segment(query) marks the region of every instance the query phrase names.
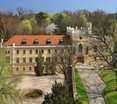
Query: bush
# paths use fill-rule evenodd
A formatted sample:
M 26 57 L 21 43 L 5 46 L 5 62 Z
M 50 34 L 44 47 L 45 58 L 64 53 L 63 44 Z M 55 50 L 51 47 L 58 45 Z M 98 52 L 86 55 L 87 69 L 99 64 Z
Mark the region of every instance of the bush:
M 35 90 L 32 90 L 24 95 L 26 98 L 36 98 L 42 96 L 43 94 L 42 90 L 37 89 L 33 89 Z
M 44 100 L 42 104 L 81 104 L 77 99 L 76 103 L 73 98 L 69 96 L 67 90 L 66 92 L 65 86 L 64 86 L 60 83 L 55 82 L 55 83 L 52 88 L 52 93 L 45 95 Z

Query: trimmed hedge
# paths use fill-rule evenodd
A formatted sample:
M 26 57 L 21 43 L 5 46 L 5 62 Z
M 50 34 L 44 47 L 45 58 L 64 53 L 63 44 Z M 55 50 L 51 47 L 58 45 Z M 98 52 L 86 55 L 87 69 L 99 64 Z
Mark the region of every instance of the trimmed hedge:
M 103 81 L 105 82 L 106 86 L 104 90 L 104 96 L 107 104 L 117 104 L 117 91 L 115 90 L 116 88 L 116 79 L 115 74 L 112 70 L 108 69 L 104 69 L 106 70 L 102 70 L 100 73 L 100 75 Z

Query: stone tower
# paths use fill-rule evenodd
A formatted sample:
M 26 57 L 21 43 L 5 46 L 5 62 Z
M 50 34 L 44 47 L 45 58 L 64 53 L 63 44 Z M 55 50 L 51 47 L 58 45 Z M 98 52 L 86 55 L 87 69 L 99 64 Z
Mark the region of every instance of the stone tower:
M 85 27 L 80 27 L 79 29 L 76 25 L 75 29 L 74 27 L 69 27 L 71 26 L 67 27 L 67 35 L 70 35 L 72 37 L 73 43 L 73 48 L 74 58 L 75 58 L 77 62 L 86 63 L 90 63 L 88 62 L 89 60 L 89 55 L 90 43 L 89 39 L 90 40 L 89 36 L 92 34 L 92 23 L 88 22 Z

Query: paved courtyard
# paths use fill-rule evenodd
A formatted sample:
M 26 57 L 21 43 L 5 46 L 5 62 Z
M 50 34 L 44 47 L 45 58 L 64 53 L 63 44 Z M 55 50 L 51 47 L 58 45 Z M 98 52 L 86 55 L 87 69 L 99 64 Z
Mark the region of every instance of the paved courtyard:
M 52 85 L 54 84 L 55 80 L 58 82 L 62 82 L 63 84 L 63 79 L 64 79 L 63 75 L 56 75 L 58 76 L 52 75 L 54 76 L 44 76 L 40 77 L 30 76 L 22 76 L 22 80 L 21 81 L 18 85 L 17 89 L 19 89 L 23 91 L 29 90 L 32 89 L 41 89 L 42 90 L 44 94 L 41 98 L 33 99 L 25 99 L 23 102 L 23 104 L 41 104 L 43 100 L 44 95 L 51 92 Z
M 84 68 L 83 69 L 83 65 L 81 70 L 81 68 L 77 66 L 78 70 L 80 74 L 81 78 L 82 79 L 88 95 L 89 99 L 89 103 L 92 104 L 105 104 L 104 99 L 102 95 L 103 90 L 105 86 L 104 82 L 101 80 L 99 76 L 96 72 L 96 71 L 89 69 L 91 68 L 86 68 L 86 64 Z

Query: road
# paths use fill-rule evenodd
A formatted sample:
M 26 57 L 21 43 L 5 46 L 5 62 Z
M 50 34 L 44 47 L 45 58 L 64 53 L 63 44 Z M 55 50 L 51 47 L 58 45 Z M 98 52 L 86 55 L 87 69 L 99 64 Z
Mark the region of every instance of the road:
M 104 99 L 102 95 L 103 90 L 105 86 L 104 82 L 103 82 L 96 71 L 90 69 L 91 67 L 92 66 L 88 66 L 84 65 L 85 66 L 82 65 L 78 66 L 77 64 L 77 68 L 79 72 L 80 76 L 83 81 L 85 87 L 89 98 L 89 103 L 92 104 L 105 104 Z

